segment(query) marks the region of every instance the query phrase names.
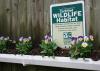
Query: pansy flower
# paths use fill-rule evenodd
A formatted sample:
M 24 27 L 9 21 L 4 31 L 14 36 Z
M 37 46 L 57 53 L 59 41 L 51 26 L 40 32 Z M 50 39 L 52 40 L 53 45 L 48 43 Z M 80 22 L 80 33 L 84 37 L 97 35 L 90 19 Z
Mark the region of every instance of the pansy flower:
M 86 48 L 88 45 L 88 43 L 84 42 L 82 43 L 82 47 Z
M 23 41 L 23 37 L 20 37 L 19 40 L 21 43 Z
M 79 36 L 78 39 L 78 41 L 82 41 L 84 37 L 83 36 Z
M 84 36 L 84 41 L 89 41 L 89 37 L 88 36 Z
M 76 43 L 77 39 L 77 37 L 72 37 L 71 40 L 71 44 L 74 45 Z
M 94 39 L 92 35 L 89 36 L 89 37 L 91 41 L 94 41 Z

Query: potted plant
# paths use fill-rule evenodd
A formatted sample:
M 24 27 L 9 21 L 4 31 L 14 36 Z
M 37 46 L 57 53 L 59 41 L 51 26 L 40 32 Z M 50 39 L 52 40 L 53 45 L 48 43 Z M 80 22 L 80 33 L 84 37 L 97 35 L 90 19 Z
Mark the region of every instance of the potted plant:
M 51 36 L 47 34 L 46 36 L 45 34 L 44 41 L 43 39 L 40 45 L 41 49 L 42 49 L 41 54 L 44 56 L 54 56 L 55 55 L 55 51 L 57 48 L 57 46 L 55 42 L 51 41 Z
M 18 53 L 23 54 L 27 54 L 30 50 L 32 48 L 32 44 L 31 37 L 25 38 L 24 37 L 20 37 L 18 42 L 16 44 L 16 48 L 18 51 Z
M 76 58 L 74 59 L 80 58 L 80 57 L 85 59 L 86 57 L 90 57 L 92 52 L 93 46 L 93 42 L 94 40 L 92 35 L 88 36 L 90 37 L 86 36 L 72 37 L 72 40 L 70 48 L 70 52 L 69 53 L 71 58 Z
M 0 53 L 4 53 L 5 50 L 6 52 L 7 45 L 6 47 L 7 44 L 8 39 L 9 41 L 9 37 L 6 37 L 6 38 L 2 36 L 0 38 Z

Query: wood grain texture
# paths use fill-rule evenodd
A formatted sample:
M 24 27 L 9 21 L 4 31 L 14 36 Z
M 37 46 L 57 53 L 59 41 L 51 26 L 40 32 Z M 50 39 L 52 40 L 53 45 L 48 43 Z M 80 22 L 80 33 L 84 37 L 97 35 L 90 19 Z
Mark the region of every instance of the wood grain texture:
M 100 0 L 93 0 L 92 2 L 91 13 L 92 11 L 91 18 L 91 26 L 93 33 L 95 37 L 95 41 L 96 47 L 100 49 Z
M 4 35 L 9 36 L 13 39 L 16 39 L 21 36 L 30 36 L 34 37 L 34 41 L 36 44 L 40 42 L 40 41 L 46 33 L 50 32 L 50 5 L 56 3 L 62 3 L 67 2 L 78 1 L 76 0 L 0 0 L 0 35 Z M 89 12 L 90 12 L 88 8 L 86 11 L 87 16 L 88 15 L 90 15 Z M 88 22 L 90 17 L 85 18 L 87 19 L 87 23 L 90 23 Z M 89 2 L 89 0 L 88 1 L 86 0 L 87 6 Z
M 36 44 L 40 42 L 40 41 L 43 37 L 43 35 L 49 32 L 50 32 L 50 6 L 51 4 L 60 3 L 76 1 L 78 0 L 0 0 L 0 36 L 5 35 L 5 36 L 9 36 L 13 39 L 16 39 L 21 36 L 32 36 L 34 39 L 34 43 Z M 71 71 L 86 71 L 84 70 L 79 70 L 59 68 L 50 67 L 38 66 L 27 66 L 23 67 L 22 65 L 18 64 L 2 63 L 0 63 L 0 71 L 68 71 L 66 70 Z M 92 30 L 94 30 L 96 35 L 97 35 L 100 41 L 100 32 L 99 34 L 100 27 L 99 29 L 100 23 L 99 25 L 100 21 L 99 18 L 100 18 L 99 14 L 100 10 L 100 6 L 99 8 L 100 3 L 99 0 L 95 0 L 96 5 L 97 6 L 92 9 L 92 10 L 96 10 L 94 11 L 95 13 L 95 24 L 94 23 L 90 24 L 91 23 L 91 19 L 90 19 L 91 17 L 89 15 L 94 14 L 90 13 L 92 12 L 90 8 L 91 3 L 89 3 L 93 0 L 85 0 L 85 3 L 86 17 L 87 15 L 86 20 L 87 18 L 86 22 L 88 26 L 87 28 L 89 32 L 90 31 L 89 27 L 94 24 L 94 29 Z M 92 21 L 94 18 L 93 16 L 92 16 Z

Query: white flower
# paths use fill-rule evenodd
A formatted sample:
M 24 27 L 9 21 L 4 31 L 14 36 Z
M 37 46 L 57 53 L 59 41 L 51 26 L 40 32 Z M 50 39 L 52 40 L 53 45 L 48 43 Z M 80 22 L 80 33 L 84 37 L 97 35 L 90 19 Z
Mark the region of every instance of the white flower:
M 7 39 L 9 38 L 4 38 L 5 41 L 9 40 Z
M 2 36 L 1 35 L 0 40 L 3 40 L 5 38 Z
M 26 38 L 24 38 L 23 41 L 25 43 L 29 40 Z
M 9 41 L 9 37 L 3 39 L 7 41 L 8 39 Z
M 9 36 L 8 35 L 7 40 L 9 40 Z
M 89 38 L 86 36 L 84 36 L 84 41 L 89 41 Z
M 94 41 L 94 39 L 92 35 L 89 36 L 89 37 L 91 41 Z
M 19 41 L 23 41 L 23 37 L 21 37 L 20 36 Z
M 29 36 L 28 39 L 31 40 L 31 36 Z
M 82 48 L 83 46 L 84 48 L 88 46 L 89 45 L 85 42 L 83 42 L 82 44 Z

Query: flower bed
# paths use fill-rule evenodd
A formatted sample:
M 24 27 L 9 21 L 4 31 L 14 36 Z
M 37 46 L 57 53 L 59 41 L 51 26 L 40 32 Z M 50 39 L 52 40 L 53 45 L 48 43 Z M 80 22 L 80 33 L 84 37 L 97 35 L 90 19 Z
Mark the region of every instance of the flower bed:
M 71 38 L 72 40 L 71 45 L 69 49 L 65 48 L 63 48 L 57 47 L 56 43 L 52 41 L 51 40 L 51 36 L 47 34 L 42 41 L 40 45 L 39 43 L 39 47 L 35 48 L 34 47 L 33 43 L 32 42 L 31 37 L 23 38 L 25 37 L 20 37 L 17 41 L 9 39 L 9 37 L 3 38 L 5 37 L 0 37 L 0 53 L 3 53 L 1 54 L 0 55 L 0 62 L 17 63 L 25 65 L 23 66 L 28 65 L 36 65 L 51 66 L 55 67 L 72 68 L 80 69 L 93 70 L 100 70 L 100 62 L 99 57 L 100 59 L 99 55 L 100 56 L 99 52 L 95 51 L 94 50 L 93 43 L 94 45 L 93 40 L 94 42 L 93 36 L 87 37 L 88 36 L 82 37 L 84 36 L 79 37 L 75 37 Z M 84 61 L 83 59 L 84 57 Z M 87 58 L 88 57 L 90 58 Z M 96 61 L 93 61 L 94 60 Z
M 86 36 L 73 37 L 71 38 L 72 40 L 71 45 L 69 49 L 67 48 L 61 48 L 57 46 L 55 42 L 51 41 L 52 36 L 51 38 L 50 34 L 46 34 L 44 38 L 41 42 L 41 44 L 39 44 L 39 47 L 34 47 L 33 43 L 31 39 L 31 37 L 23 38 L 25 37 L 20 37 L 19 40 L 16 41 L 14 40 L 9 39 L 9 37 L 0 37 L 0 53 L 13 54 L 29 55 L 35 55 L 50 56 L 54 57 L 56 56 L 67 57 L 76 58 L 74 59 L 83 58 L 88 58 L 86 57 L 91 58 L 94 60 L 99 60 L 100 56 L 100 55 L 98 51 L 94 51 L 94 39 L 92 35 L 88 36 L 90 37 Z
M 80 57 L 85 58 L 86 57 L 90 57 L 93 49 L 94 48 L 93 44 L 95 44 L 93 42 L 94 40 L 92 35 L 88 36 L 90 37 L 85 36 L 73 37 L 72 39 L 72 43 L 70 48 L 70 52 L 71 58 L 76 58 L 76 59 Z

